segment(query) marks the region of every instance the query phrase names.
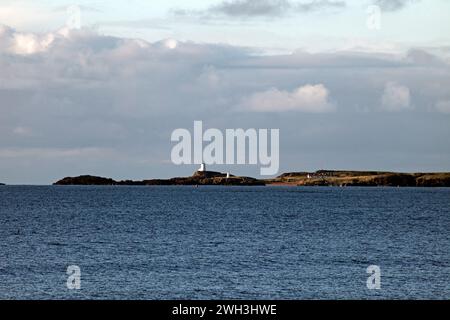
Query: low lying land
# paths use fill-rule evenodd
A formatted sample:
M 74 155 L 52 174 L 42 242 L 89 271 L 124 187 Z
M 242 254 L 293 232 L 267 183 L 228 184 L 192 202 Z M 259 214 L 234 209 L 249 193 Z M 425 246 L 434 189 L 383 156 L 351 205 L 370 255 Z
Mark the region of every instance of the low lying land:
M 399 173 L 387 172 L 365 171 L 327 171 L 323 170 L 312 173 L 302 172 L 286 173 L 272 180 L 266 180 L 267 184 L 305 186 L 365 186 L 418 187 L 450 187 L 450 173 Z
M 222 173 L 208 171 L 206 172 L 195 172 L 193 176 L 189 177 L 181 177 L 169 179 L 157 179 L 137 181 L 132 181 L 128 180 L 124 181 L 116 181 L 112 179 L 98 177 L 88 176 L 71 177 L 65 178 L 55 183 L 55 185 L 139 185 L 143 186 L 162 185 L 170 186 L 171 185 L 212 185 L 257 186 L 264 186 L 265 182 L 264 181 L 248 177 L 239 177 L 233 176 L 227 177 L 227 175 Z
M 68 177 L 56 182 L 55 185 L 131 185 L 141 186 L 164 185 L 168 186 L 173 185 L 214 185 L 247 186 L 281 185 L 288 186 L 337 186 L 341 187 L 360 186 L 365 186 L 369 187 L 378 186 L 401 187 L 450 187 L 450 173 L 402 173 L 367 171 L 332 171 L 323 170 L 312 173 L 306 172 L 300 172 L 286 173 L 276 178 L 262 180 L 249 177 L 228 176 L 225 174 L 211 171 L 201 172 L 197 171 L 191 177 L 181 177 L 169 179 L 157 179 L 137 181 L 126 180 L 124 181 L 116 181 L 112 179 L 92 176 Z

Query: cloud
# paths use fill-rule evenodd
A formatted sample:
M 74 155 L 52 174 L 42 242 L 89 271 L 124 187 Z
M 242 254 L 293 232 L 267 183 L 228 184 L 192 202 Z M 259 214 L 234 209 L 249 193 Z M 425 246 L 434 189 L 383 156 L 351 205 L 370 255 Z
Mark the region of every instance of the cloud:
M 375 0 L 374 4 L 379 6 L 382 10 L 387 11 L 393 12 L 394 11 L 398 11 L 404 8 L 408 5 L 414 3 L 421 1 L 419 0 Z
M 225 1 L 219 4 L 212 7 L 208 10 L 210 13 L 217 14 L 221 14 L 234 17 L 237 16 L 278 16 L 284 14 L 287 10 L 291 8 L 290 2 L 285 0 L 234 0 L 230 1 Z
M 447 114 L 450 114 L 450 100 L 440 100 L 442 101 L 438 101 L 435 106 L 436 110 L 439 112 Z
M 411 100 L 410 91 L 408 87 L 398 84 L 394 82 L 388 82 L 385 86 L 384 92 L 382 98 L 382 106 L 385 110 L 390 111 L 399 111 L 411 108 L 410 102 Z
M 231 65 L 237 68 L 270 69 L 291 69 L 315 68 L 319 69 L 330 68 L 334 69 L 339 68 L 345 69 L 350 68 L 397 68 L 406 67 L 413 63 L 418 63 L 415 61 L 410 61 L 410 59 L 399 59 L 399 55 L 364 53 L 348 51 L 341 51 L 330 53 L 323 53 L 319 52 L 313 54 L 299 50 L 291 54 L 287 55 L 255 56 L 251 59 L 230 62 Z
M 0 25 L 0 49 L 5 52 L 17 54 L 31 54 L 44 51 L 51 45 L 55 38 L 56 37 L 52 34 L 39 35 L 31 33 L 24 33 L 16 32 L 11 28 L 4 26 Z
M 119 179 L 124 178 L 168 177 L 189 174 L 192 168 L 155 165 L 170 157 L 170 134 L 175 128 L 190 128 L 194 120 L 203 120 L 206 126 L 213 128 L 283 128 L 282 145 L 293 146 L 282 151 L 285 161 L 284 168 L 297 169 L 304 153 L 289 150 L 309 150 L 312 167 L 324 157 L 343 160 L 329 166 L 355 166 L 370 167 L 371 149 L 383 154 L 399 154 L 394 163 L 410 158 L 410 150 L 429 148 L 429 154 L 446 152 L 434 163 L 450 163 L 450 151 L 446 137 L 450 136 L 450 129 L 441 113 L 448 111 L 448 88 L 450 84 L 450 68 L 446 62 L 424 49 L 407 54 L 358 53 L 347 51 L 320 53 L 295 52 L 288 55 L 266 55 L 255 49 L 232 46 L 171 40 L 152 42 L 134 39 L 106 36 L 88 29 L 74 30 L 64 29 L 48 33 L 25 33 L 4 26 L 0 35 L 0 180 L 7 182 L 51 182 L 48 177 L 59 178 L 63 175 L 74 175 L 89 172 Z M 384 110 L 405 110 L 412 105 L 418 111 L 427 111 L 431 101 L 434 110 L 424 118 L 422 112 L 408 112 L 397 114 L 378 112 L 384 88 Z M 399 134 L 397 118 L 407 119 L 411 125 Z M 240 172 L 235 168 L 223 169 L 241 174 L 255 174 L 245 167 Z M 377 140 L 367 152 L 363 150 L 376 134 Z M 428 164 L 420 153 L 413 158 Z M 393 163 L 388 156 L 381 166 Z M 361 164 L 359 155 L 370 162 Z M 379 122 L 385 125 L 382 133 L 379 129 Z M 24 36 L 28 41 L 17 41 Z M 418 125 L 427 130 L 417 130 Z
M 346 7 L 346 2 L 344 1 L 339 1 L 319 0 L 315 0 L 317 1 L 312 1 L 294 4 L 293 7 L 295 11 L 300 12 L 307 12 L 323 10 L 330 9 L 342 9 Z
M 281 91 L 275 88 L 263 92 L 259 92 L 243 99 L 241 103 L 241 109 L 258 112 L 279 112 L 292 111 L 316 113 L 329 112 L 334 110 L 336 108 L 328 101 L 329 95 L 329 90 L 322 84 L 316 85 L 307 85 L 299 87 L 292 92 L 286 91 Z
M 235 18 L 246 18 L 269 17 L 281 17 L 289 14 L 302 13 L 331 9 L 341 9 L 347 6 L 345 1 L 316 0 L 299 2 L 286 0 L 226 0 L 203 11 L 192 11 L 180 9 L 172 10 L 176 15 L 195 16 L 199 16 L 204 18 L 219 17 L 221 16 Z

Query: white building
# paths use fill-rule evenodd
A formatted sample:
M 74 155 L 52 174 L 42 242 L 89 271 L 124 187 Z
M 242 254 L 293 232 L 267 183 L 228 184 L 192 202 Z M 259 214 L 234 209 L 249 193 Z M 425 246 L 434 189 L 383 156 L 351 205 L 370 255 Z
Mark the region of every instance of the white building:
M 205 172 L 206 170 L 206 164 L 204 163 L 202 163 L 198 171 L 201 172 Z

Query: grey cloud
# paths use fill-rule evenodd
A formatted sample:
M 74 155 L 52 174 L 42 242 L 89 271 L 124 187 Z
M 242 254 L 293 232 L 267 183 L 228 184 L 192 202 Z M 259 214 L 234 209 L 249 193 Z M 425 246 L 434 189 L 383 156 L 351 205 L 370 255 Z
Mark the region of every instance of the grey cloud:
M 330 159 L 327 167 L 345 165 L 353 169 L 358 166 L 362 169 L 401 169 L 394 164 L 407 163 L 419 170 L 424 163 L 434 170 L 450 163 L 450 147 L 446 138 L 450 135 L 448 108 L 450 80 L 450 66 L 425 50 L 411 50 L 407 55 L 385 55 L 353 52 L 319 53 L 296 52 L 290 55 L 266 56 L 256 54 L 256 50 L 231 46 L 169 41 L 150 43 L 139 40 L 103 36 L 88 30 L 76 30 L 46 34 L 22 34 L 10 28 L 1 28 L 0 34 L 0 181 L 21 183 L 34 182 L 48 183 L 63 176 L 89 173 L 120 178 L 166 177 L 189 174 L 195 167 L 177 167 L 165 164 L 170 156 L 170 133 L 177 128 L 191 128 L 194 120 L 203 120 L 206 126 L 216 128 L 282 128 L 282 145 L 289 146 L 282 150 L 282 170 L 294 170 L 302 168 L 311 169 L 322 159 Z M 382 112 L 381 100 L 389 82 L 409 88 L 412 109 L 407 108 L 396 113 Z M 335 113 L 309 114 L 304 99 L 313 88 L 316 106 L 337 105 Z M 279 111 L 274 109 L 279 103 L 267 105 L 270 114 L 258 107 L 241 110 L 238 105 L 244 101 L 267 103 L 267 97 L 273 99 L 274 94 L 286 102 Z M 255 175 L 251 168 L 227 168 L 238 174 Z M 390 154 L 381 160 L 376 154 Z M 310 88 L 301 92 L 297 95 L 298 88 Z M 429 161 L 424 154 L 435 159 Z
M 175 9 L 172 11 L 175 15 L 188 16 L 199 16 L 204 18 L 208 18 L 222 16 L 233 18 L 270 17 L 278 17 L 298 13 L 305 13 L 329 9 L 341 9 L 347 6 L 345 1 L 327 0 L 312 0 L 302 2 L 286 0 L 226 0 L 203 11 L 195 11 L 179 9 Z
M 400 10 L 404 8 L 408 5 L 414 3 L 421 1 L 419 0 L 376 0 L 373 4 L 380 6 L 381 9 L 385 11 L 396 11 Z
M 215 6 L 211 7 L 208 11 L 214 14 L 222 14 L 233 17 L 234 16 L 279 16 L 283 14 L 288 10 L 291 9 L 291 3 L 286 0 L 234 0 L 232 1 L 225 1 Z
M 333 1 L 323 0 L 319 0 L 317 1 L 313 1 L 302 3 L 297 3 L 294 7 L 295 10 L 301 12 L 309 12 L 318 10 L 329 9 L 342 9 L 346 7 L 346 2 L 344 1 Z
M 394 68 L 407 67 L 416 62 L 409 54 L 405 59 L 399 59 L 398 55 L 386 54 L 373 54 L 344 51 L 346 52 L 323 53 L 317 53 L 313 54 L 302 51 L 298 51 L 288 55 L 283 55 L 254 57 L 250 60 L 235 61 L 230 63 L 227 67 L 234 68 L 272 69 L 308 69 L 312 68 L 319 69 L 345 69 L 368 68 Z M 434 55 L 433 64 L 436 60 L 440 61 Z

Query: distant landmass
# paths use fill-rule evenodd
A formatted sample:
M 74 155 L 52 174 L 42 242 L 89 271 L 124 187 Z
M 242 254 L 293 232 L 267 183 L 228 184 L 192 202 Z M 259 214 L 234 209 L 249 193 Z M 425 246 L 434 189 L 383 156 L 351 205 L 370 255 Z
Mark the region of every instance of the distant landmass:
M 398 173 L 388 172 L 366 171 L 332 171 L 323 170 L 312 173 L 302 172 L 286 173 L 272 180 L 267 180 L 267 184 L 278 184 L 304 186 L 369 186 L 416 187 L 450 187 L 450 173 Z
M 0 186 L 4 186 L 6 184 L 0 183 Z
M 131 185 L 143 186 L 162 185 L 213 185 L 258 186 L 265 186 L 265 181 L 249 177 L 239 177 L 222 173 L 210 171 L 203 171 L 205 172 L 196 171 L 192 177 L 181 177 L 169 179 L 157 179 L 137 181 L 126 180 L 124 181 L 116 181 L 112 179 L 92 176 L 67 177 L 55 183 L 55 185 Z
M 450 187 L 450 173 L 401 173 L 370 171 L 343 171 L 321 170 L 314 172 L 299 172 L 285 173 L 274 179 L 257 179 L 249 177 L 241 177 L 228 174 L 210 171 L 196 171 L 191 177 L 182 177 L 167 179 L 155 179 L 138 181 L 124 180 L 119 182 L 109 178 L 97 177 L 88 175 L 75 177 L 67 177 L 54 183 L 54 185 L 102 185 L 147 186 L 164 185 L 168 186 L 173 185 L 218 185 L 241 186 L 263 186 L 267 185 L 302 186 L 337 186 L 341 187 L 362 186 L 372 187 L 377 186 L 402 187 Z

